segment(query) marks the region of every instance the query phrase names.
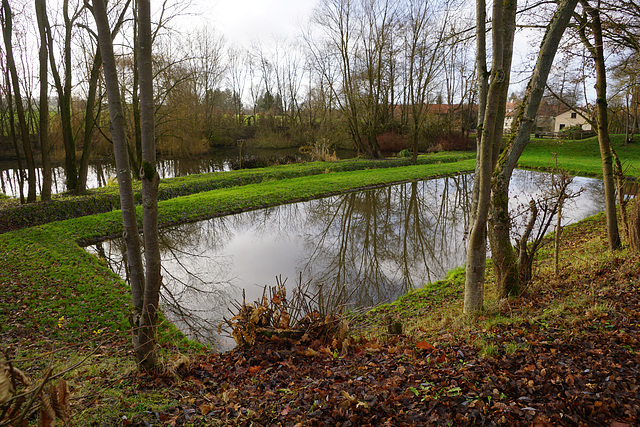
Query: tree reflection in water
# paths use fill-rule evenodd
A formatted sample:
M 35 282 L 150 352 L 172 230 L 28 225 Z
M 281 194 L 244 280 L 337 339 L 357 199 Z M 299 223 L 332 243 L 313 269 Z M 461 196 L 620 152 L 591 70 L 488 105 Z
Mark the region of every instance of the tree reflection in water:
M 215 326 L 221 321 L 232 301 L 242 300 L 242 288 L 247 290 L 247 303 L 261 298 L 264 285 L 275 285 L 275 277 L 289 278 L 286 285 L 291 286 L 300 281 L 311 287 L 309 291 L 316 294 L 321 287 L 325 305 L 369 306 L 390 300 L 411 289 L 442 278 L 449 270 L 463 263 L 465 255 L 465 235 L 469 219 L 469 196 L 473 179 L 470 174 L 410 183 L 254 211 L 165 229 L 162 233 L 162 253 L 165 314 L 181 328 L 196 338 L 208 342 L 216 342 Z M 579 178 L 575 184 L 586 189 L 567 215 L 576 220 L 602 210 L 601 182 Z M 530 177 L 541 173 L 516 171 L 512 188 L 514 203 L 539 191 L 539 181 Z M 117 241 L 102 243 L 102 254 L 114 270 L 124 277 L 121 244 Z
M 464 247 L 461 239 L 467 226 L 469 207 L 466 193 L 470 179 L 468 174 L 450 178 L 411 183 L 319 200 L 309 204 L 307 216 L 308 226 L 302 237 L 305 249 L 300 260 L 301 269 L 316 285 L 342 284 L 343 303 L 358 306 L 368 306 L 390 300 L 414 287 L 442 277 L 449 269 L 463 261 Z

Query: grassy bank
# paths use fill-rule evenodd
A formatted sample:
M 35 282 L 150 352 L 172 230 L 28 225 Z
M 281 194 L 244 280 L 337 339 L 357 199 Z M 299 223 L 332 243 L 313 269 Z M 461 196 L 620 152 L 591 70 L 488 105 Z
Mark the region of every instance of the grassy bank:
M 96 330 L 111 331 L 126 329 L 126 304 L 128 297 L 126 286 L 95 257 L 87 254 L 76 243 L 95 242 L 110 236 L 119 236 L 122 230 L 120 211 L 112 211 L 13 231 L 0 235 L 0 276 L 6 294 L 11 296 L 0 301 L 0 324 L 5 325 L 7 337 L 13 337 L 9 343 L 16 344 L 27 333 L 33 337 L 64 342 L 77 342 L 94 338 Z M 163 201 L 159 204 L 160 224 L 164 226 L 307 199 L 357 189 L 364 189 L 391 183 L 451 174 L 471 170 L 474 161 L 466 160 L 461 162 L 346 172 L 340 172 L 281 180 L 266 180 L 260 183 L 199 193 Z M 96 315 L 93 309 L 96 305 L 102 308 L 100 315 Z
M 159 200 L 167 200 L 179 197 L 208 191 L 260 183 L 336 172 L 396 168 L 413 165 L 408 157 L 378 160 L 352 159 L 327 163 L 323 162 L 312 162 L 233 171 L 221 173 L 198 174 L 162 180 L 159 187 Z M 77 197 L 66 195 L 59 195 L 52 202 L 19 205 L 17 200 L 1 202 L 4 209 L 0 209 L 0 232 L 41 224 L 52 221 L 61 220 L 111 211 L 119 208 L 118 186 L 108 186 L 89 191 L 87 195 Z M 417 165 L 429 165 L 473 159 L 475 154 L 467 152 L 443 152 L 419 156 Z M 141 201 L 140 182 L 134 182 L 134 196 L 137 202 Z
M 602 177 L 602 164 L 597 137 L 593 137 L 582 140 L 546 139 L 533 139 L 527 146 L 518 162 L 518 167 L 539 170 L 555 170 L 555 155 L 557 155 L 558 167 L 565 170 L 571 174 L 583 176 Z M 625 174 L 633 176 L 640 176 L 640 136 L 636 136 L 634 142 L 630 144 L 625 143 L 623 135 L 611 135 L 612 146 L 621 160 Z
M 95 258 L 85 254 L 70 238 L 72 226 L 66 232 L 67 236 L 51 242 L 53 247 L 36 243 L 50 238 L 46 226 L 10 233 L 20 237 L 10 251 L 23 254 L 19 259 L 3 258 L 26 268 L 1 269 L 3 287 L 12 276 L 12 309 L 2 305 L 3 341 L 18 350 L 16 365 L 36 379 L 50 362 L 58 372 L 91 355 L 83 365 L 65 375 L 73 394 L 73 424 L 94 423 L 101 425 L 121 425 L 124 415 L 134 425 L 169 425 L 173 419 L 185 423 L 185 407 L 191 412 L 193 425 L 238 425 L 297 416 L 321 417 L 323 408 L 308 408 L 305 400 L 328 392 L 336 407 L 344 399 L 343 390 L 363 401 L 366 395 L 381 397 L 393 391 L 398 397 L 393 417 L 403 417 L 406 411 L 436 403 L 451 412 L 436 411 L 443 417 L 465 407 L 458 400 L 473 402 L 481 398 L 488 418 L 504 408 L 533 407 L 541 413 L 554 396 L 536 395 L 558 378 L 565 392 L 588 399 L 580 375 L 592 384 L 587 391 L 598 394 L 605 405 L 611 405 L 611 391 L 603 376 L 614 374 L 604 366 L 603 354 L 618 357 L 616 400 L 621 408 L 635 398 L 624 384 L 631 384 L 627 367 L 640 362 L 634 343 L 638 340 L 637 322 L 640 311 L 635 287 L 639 279 L 638 256 L 622 250 L 613 254 L 604 251 L 604 215 L 599 215 L 565 228 L 562 250 L 562 275 L 553 275 L 551 246 L 544 247 L 536 263 L 536 278 L 521 297 L 507 301 L 496 300 L 489 280 L 485 314 L 473 320 L 461 315 L 463 272 L 455 269 L 448 278 L 412 292 L 367 314 L 353 331 L 355 338 L 347 354 L 300 356 L 310 343 L 296 349 L 261 347 L 223 356 L 200 355 L 171 339 L 164 339 L 165 374 L 154 377 L 137 376 L 129 354 L 123 308 L 127 297 L 126 287 Z M 404 333 L 400 338 L 386 335 L 387 317 L 402 321 Z M 539 357 L 545 364 L 535 372 L 548 376 L 547 381 L 528 376 Z M 380 368 L 393 384 L 383 383 L 382 395 L 375 391 Z M 328 376 L 331 384 L 342 384 L 336 391 L 330 384 L 311 394 Z M 264 400 L 272 402 L 268 408 L 254 408 L 250 403 Z M 277 363 L 284 363 L 293 378 L 282 375 Z M 599 418 L 599 405 L 584 417 Z M 286 362 L 268 362 L 277 352 Z M 370 404 L 353 415 L 381 407 Z M 26 256 L 46 249 L 43 257 Z M 575 376 L 571 383 L 562 382 L 569 374 Z M 272 384 L 273 392 L 259 390 Z M 533 422 L 522 417 L 518 425 Z M 0 235 L 4 254 L 6 242 Z M 365 386 L 368 394 L 357 393 Z M 621 410 L 612 418 L 620 419 Z M 572 414 L 566 406 L 561 411 Z M 256 377 L 254 384 L 246 379 Z

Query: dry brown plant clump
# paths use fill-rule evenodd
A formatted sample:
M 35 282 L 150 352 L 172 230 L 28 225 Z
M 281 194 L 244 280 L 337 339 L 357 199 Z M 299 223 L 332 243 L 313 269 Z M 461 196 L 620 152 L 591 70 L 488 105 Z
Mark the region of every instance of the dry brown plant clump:
M 61 378 L 56 385 L 50 384 L 47 391 L 45 386 L 50 382 L 53 370 L 49 368 L 40 381 L 33 383 L 24 372 L 8 364 L 0 364 L 0 425 L 23 426 L 28 424 L 27 419 L 35 413 L 40 412 L 39 426 L 55 426 L 57 419 L 66 424 L 70 419 L 69 390 L 67 383 Z
M 278 278 L 276 286 L 265 286 L 261 300 L 251 303 L 247 303 L 244 293 L 242 303 L 235 303 L 235 315 L 230 319 L 225 319 L 218 327 L 219 332 L 227 332 L 236 342 L 238 346 L 250 346 L 256 344 L 256 340 L 261 336 L 269 338 L 275 336 L 282 338 L 307 341 L 319 340 L 324 341 L 337 339 L 341 341 L 346 339 L 348 324 L 342 313 L 342 305 L 333 305 L 329 307 L 318 299 L 323 297 L 321 290 L 314 294 L 308 293 L 309 283 L 297 285 L 291 292 L 291 297 L 287 298 L 287 289 L 284 281 Z

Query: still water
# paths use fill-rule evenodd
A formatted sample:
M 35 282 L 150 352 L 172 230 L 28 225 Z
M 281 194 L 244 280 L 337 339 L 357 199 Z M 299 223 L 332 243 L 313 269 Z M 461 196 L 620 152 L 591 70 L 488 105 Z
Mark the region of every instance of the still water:
M 222 316 L 231 317 L 228 308 L 233 301 L 241 301 L 245 289 L 247 302 L 258 300 L 262 295 L 264 285 L 274 286 L 277 280 L 286 281 L 288 288 L 300 283 L 305 284 L 312 292 L 322 286 L 328 300 L 354 307 L 366 307 L 391 300 L 413 288 L 443 278 L 447 271 L 464 263 L 466 246 L 465 235 L 469 221 L 469 204 L 473 175 L 460 176 L 409 183 L 243 213 L 164 229 L 161 234 L 165 313 L 186 332 L 204 341 L 215 342 L 219 339 L 214 331 Z M 580 195 L 565 205 L 563 224 L 571 223 L 604 210 L 602 184 L 598 180 L 576 177 L 571 191 L 583 190 Z M 526 216 L 517 214 L 532 198 L 542 198 L 550 174 L 516 170 L 511 185 L 511 208 L 514 213 L 516 229 L 526 220 Z M 88 249 L 106 258 L 114 271 L 125 277 L 121 240 L 112 240 Z
M 237 149 L 217 149 L 212 154 L 201 156 L 195 156 L 191 158 L 159 159 L 157 168 L 161 179 L 196 174 L 229 171 L 231 161 L 237 161 L 239 153 Z M 0 161 L 0 192 L 11 197 L 18 197 L 20 193 L 20 172 L 17 161 Z M 115 182 L 116 173 L 115 164 L 111 159 L 91 163 L 88 169 L 87 188 L 96 188 L 104 186 L 111 181 Z M 310 160 L 309 156 L 301 153 L 296 149 L 280 149 L 276 150 L 268 149 L 244 148 L 242 157 L 280 158 L 287 156 L 299 157 L 303 160 Z M 64 168 L 60 165 L 52 167 L 52 194 L 66 192 L 66 177 Z M 42 181 L 42 168 L 36 168 L 37 195 L 41 193 Z M 346 150 L 341 150 L 338 154 L 339 158 L 345 159 L 353 157 L 356 153 Z M 26 171 L 23 171 L 23 193 L 27 195 Z

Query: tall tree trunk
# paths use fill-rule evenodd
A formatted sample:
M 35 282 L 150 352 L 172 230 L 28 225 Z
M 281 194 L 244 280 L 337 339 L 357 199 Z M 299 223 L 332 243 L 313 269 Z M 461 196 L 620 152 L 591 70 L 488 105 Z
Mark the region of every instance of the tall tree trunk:
M 3 30 L 3 34 L 6 52 L 7 65 L 10 75 L 18 119 L 22 143 L 27 164 L 28 174 L 28 189 L 27 202 L 36 202 L 36 178 L 35 163 L 25 113 L 24 106 L 22 100 L 17 72 L 13 55 L 12 42 L 12 13 L 8 0 L 2 0 L 2 8 L 4 21 Z
M 17 160 L 18 166 L 18 173 L 16 174 L 18 183 L 19 195 L 21 204 L 25 204 L 24 191 L 24 187 L 22 156 L 19 149 L 15 126 L 15 116 L 13 106 L 13 101 L 11 85 L 11 80 L 8 69 L 5 69 L 6 92 L 8 107 L 8 113 L 9 133 Z
M 635 198 L 630 219 L 629 220 L 629 244 L 630 250 L 636 252 L 640 252 L 640 191 L 638 191 Z
M 134 153 L 134 157 L 132 161 L 133 166 L 142 165 L 142 146 L 141 121 L 140 90 L 139 50 L 139 27 L 138 19 L 134 20 L 134 58 L 132 66 L 133 66 L 133 85 L 131 89 L 132 95 L 133 129 L 134 138 L 133 146 L 129 153 Z
M 513 50 L 513 39 L 515 31 L 515 17 L 517 6 L 517 0 L 494 0 L 493 9 L 493 17 L 502 17 L 493 21 L 492 35 L 493 55 L 491 79 L 487 96 L 487 101 L 479 150 L 479 157 L 480 165 L 474 181 L 474 191 L 477 195 L 476 211 L 472 222 L 467 245 L 464 302 L 464 313 L 469 314 L 477 313 L 482 310 L 484 297 L 484 281 L 486 262 L 486 230 L 491 188 L 491 178 L 501 143 L 507 93 L 509 82 L 511 61 Z
M 89 86 L 85 110 L 84 119 L 83 152 L 81 156 L 80 167 L 78 171 L 78 180 L 76 186 L 76 194 L 81 194 L 86 191 L 86 184 L 93 140 L 93 131 L 96 125 L 95 124 L 96 117 L 99 117 L 101 104 L 98 104 L 98 111 L 96 115 L 95 108 L 100 71 L 102 63 L 100 48 L 97 45 L 89 78 Z M 120 30 L 125 18 L 131 0 L 127 0 L 122 9 L 118 19 L 111 33 L 111 39 L 112 41 Z
M 508 204 L 510 179 L 517 162 L 530 139 L 530 134 L 535 123 L 535 119 L 546 85 L 547 79 L 561 39 L 577 4 L 578 0 L 564 0 L 560 4 L 547 28 L 540 49 L 533 73 L 528 84 L 527 89 L 516 120 L 516 131 L 510 138 L 497 163 L 492 182 L 491 208 L 489 214 L 489 238 L 491 245 L 494 272 L 500 296 L 504 297 L 520 293 L 520 284 L 518 268 L 518 257 L 511 244 Z
M 60 114 L 63 146 L 65 151 L 65 160 L 66 186 L 69 191 L 73 191 L 76 189 L 77 177 L 77 171 L 75 145 L 71 121 L 71 92 L 72 88 L 71 61 L 71 42 L 73 22 L 69 17 L 69 0 L 63 0 L 63 14 L 65 30 L 64 48 L 63 53 L 64 70 L 65 74 L 63 83 L 57 67 L 50 25 L 46 16 L 44 17 L 47 34 L 47 38 L 49 45 L 49 60 L 51 67 L 51 72 L 54 79 L 54 85 L 58 94 L 58 106 Z
M 138 0 L 138 25 L 139 35 L 138 39 L 139 55 L 141 139 L 142 145 L 142 167 L 140 173 L 142 182 L 143 206 L 143 233 L 145 244 L 146 277 L 144 297 L 138 333 L 134 337 L 134 345 L 137 360 L 139 365 L 146 369 L 150 369 L 156 366 L 158 360 L 156 344 L 157 313 L 161 280 L 161 263 L 159 246 L 158 223 L 158 194 L 159 176 L 156 170 L 156 158 L 154 124 L 153 80 L 152 61 L 152 43 L 150 9 L 149 0 Z
M 84 125 L 83 148 L 78 176 L 78 180 L 76 186 L 76 194 L 80 194 L 86 191 L 86 185 L 88 173 L 88 169 L 93 139 L 93 133 L 95 117 L 95 106 L 97 95 L 98 80 L 102 61 L 100 50 L 97 47 L 89 79 L 89 86 L 84 117 Z
M 46 0 L 35 0 L 35 7 L 40 38 L 39 60 L 40 72 L 39 70 L 40 82 L 39 119 L 39 133 L 42 164 L 42 182 L 41 201 L 47 201 L 51 199 L 52 178 L 49 142 L 49 115 L 48 92 L 48 53 L 46 37 L 46 28 L 45 24 L 46 14 Z
M 602 29 L 599 7 L 592 7 L 587 0 L 580 0 L 591 19 L 590 26 L 594 38 L 593 45 L 589 42 L 584 27 L 580 31 L 581 37 L 593 57 L 596 70 L 596 95 L 597 127 L 599 146 L 602 160 L 603 178 L 605 197 L 607 232 L 609 249 L 618 250 L 621 246 L 616 213 L 616 194 L 613 167 L 613 157 L 608 126 L 607 95 L 607 82 Z
M 486 28 L 486 0 L 476 0 L 476 65 L 478 76 L 477 89 L 478 87 L 478 105 L 476 135 L 476 155 L 475 176 L 480 176 L 482 131 L 484 130 L 484 125 L 487 97 L 489 73 L 487 69 Z M 471 204 L 471 224 L 475 223 L 475 218 L 477 211 L 479 186 L 474 183 Z
M 111 134 L 114 148 L 123 224 L 123 238 L 125 242 L 134 312 L 132 314 L 133 322 L 140 318 L 139 308 L 143 306 L 144 290 L 144 273 L 140 247 L 140 238 L 138 230 L 127 147 L 125 127 L 125 121 L 120 94 L 116 63 L 104 0 L 92 0 L 93 8 L 93 13 L 98 31 L 99 46 L 102 55 L 103 67 L 109 105 L 109 111 L 111 122 Z M 137 329 L 133 334 L 137 334 Z

